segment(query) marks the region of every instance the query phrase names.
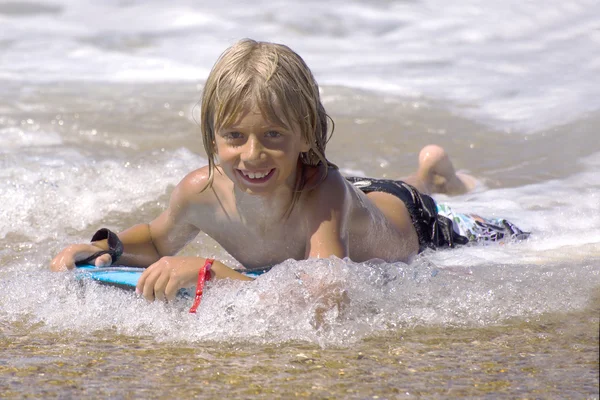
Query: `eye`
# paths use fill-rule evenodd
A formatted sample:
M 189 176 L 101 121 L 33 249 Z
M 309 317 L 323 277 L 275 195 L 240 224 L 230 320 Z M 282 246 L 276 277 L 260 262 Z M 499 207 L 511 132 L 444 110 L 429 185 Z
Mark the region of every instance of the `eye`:
M 243 138 L 243 134 L 239 132 L 235 131 L 231 131 L 229 132 L 225 132 L 220 135 L 227 140 L 235 140 Z
M 282 136 L 283 135 L 279 132 L 274 130 L 272 130 L 265 133 L 265 137 L 272 138 L 278 138 Z

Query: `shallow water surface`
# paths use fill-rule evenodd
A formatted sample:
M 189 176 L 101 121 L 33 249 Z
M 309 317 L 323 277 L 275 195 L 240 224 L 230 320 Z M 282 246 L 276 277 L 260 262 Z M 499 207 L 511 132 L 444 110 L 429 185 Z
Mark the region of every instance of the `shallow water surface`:
M 68 397 L 83 396 L 127 398 L 152 397 L 239 397 L 270 398 L 275 397 L 350 398 L 477 397 L 508 395 L 512 397 L 598 397 L 598 317 L 600 303 L 597 298 L 586 308 L 579 312 L 546 314 L 529 321 L 516 321 L 498 326 L 479 328 L 419 327 L 393 330 L 372 336 L 351 346 L 324 348 L 306 343 L 288 342 L 273 346 L 248 343 L 229 344 L 210 340 L 192 343 L 160 343 L 153 337 L 121 335 L 110 329 L 84 334 L 65 334 L 43 333 L 29 325 L 15 324 L 0 337 L 4 358 L 13 362 L 0 364 L 1 387 L 4 397 L 47 396 Z

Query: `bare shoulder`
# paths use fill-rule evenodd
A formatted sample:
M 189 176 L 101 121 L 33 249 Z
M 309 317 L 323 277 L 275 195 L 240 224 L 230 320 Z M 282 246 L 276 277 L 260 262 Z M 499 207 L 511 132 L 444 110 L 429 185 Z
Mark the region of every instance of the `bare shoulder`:
M 194 204 L 202 204 L 207 205 L 214 202 L 214 192 L 211 187 L 209 177 L 209 171 L 207 165 L 206 167 L 200 168 L 189 173 L 180 181 L 171 194 L 170 207 L 177 209 L 181 208 L 184 209 Z
M 322 181 L 318 172 L 307 178 L 307 186 L 309 189 L 306 196 L 306 200 L 309 205 L 318 205 L 322 208 L 324 204 L 335 205 L 343 205 L 348 199 L 348 182 L 337 169 L 331 168 L 327 171 L 327 174 Z
M 206 219 L 205 215 L 210 215 L 214 206 L 209 205 L 214 202 L 211 198 L 211 190 L 207 187 L 208 181 L 208 168 L 200 168 L 189 173 L 180 181 L 171 194 L 168 206 L 161 214 L 150 223 L 153 240 L 160 242 L 163 250 L 162 254 L 173 254 L 185 244 L 179 240 L 188 240 L 194 237 L 202 227 Z
M 308 186 L 309 188 L 303 196 L 304 200 L 302 209 L 305 217 L 310 226 L 316 226 L 326 221 L 333 222 L 341 226 L 345 226 L 346 222 L 351 215 L 351 211 L 354 207 L 354 197 L 347 181 L 337 169 L 330 169 L 323 180 L 319 177 L 320 183 L 312 187 L 309 179 Z

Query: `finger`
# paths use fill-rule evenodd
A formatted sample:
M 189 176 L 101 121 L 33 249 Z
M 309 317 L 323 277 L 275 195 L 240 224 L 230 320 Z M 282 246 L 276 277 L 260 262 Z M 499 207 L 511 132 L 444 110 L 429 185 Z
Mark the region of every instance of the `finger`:
M 169 274 L 162 272 L 164 273 L 160 274 L 156 281 L 154 285 L 154 295 L 156 300 L 164 301 L 165 299 L 165 290 L 170 280 Z
M 95 259 L 93 264 L 97 267 L 106 267 L 111 265 L 112 263 L 112 257 L 108 254 L 103 254 Z
M 175 298 L 180 288 L 175 279 L 170 279 L 165 289 L 165 296 L 168 301 L 173 301 Z
M 67 259 L 63 265 L 63 270 L 71 270 L 77 267 L 74 260 L 73 259 L 69 259 L 68 261 Z
M 54 272 L 66 271 L 70 269 L 74 268 L 74 263 L 70 263 L 73 265 L 69 268 L 69 264 L 64 254 L 58 254 L 51 262 L 50 269 Z
M 151 271 L 146 279 L 142 290 L 142 294 L 145 299 L 152 302 L 155 298 L 154 292 L 154 288 L 157 280 L 160 275 L 160 270 L 156 269 Z
M 154 270 L 156 265 L 156 263 L 154 263 L 144 270 L 144 271 L 140 277 L 136 286 L 136 293 L 140 295 L 143 291 L 144 285 L 145 287 L 146 280 Z
M 86 259 L 98 252 L 103 251 L 103 249 L 90 244 L 79 244 L 70 246 L 65 250 L 65 254 L 67 254 L 71 256 L 73 264 Z M 88 263 L 94 264 L 95 260 L 93 260 Z
M 66 271 L 75 268 L 76 261 L 85 259 L 101 249 L 91 245 L 83 244 L 78 244 L 76 245 L 71 245 L 61 251 L 51 262 L 50 270 L 55 271 Z

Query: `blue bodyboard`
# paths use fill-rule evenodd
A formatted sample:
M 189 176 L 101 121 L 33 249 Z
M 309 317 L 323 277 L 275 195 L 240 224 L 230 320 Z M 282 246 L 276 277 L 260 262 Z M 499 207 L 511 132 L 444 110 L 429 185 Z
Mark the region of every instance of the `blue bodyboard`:
M 145 268 L 120 266 L 115 265 L 107 267 L 97 267 L 93 265 L 81 265 L 77 267 L 77 279 L 90 279 L 99 283 L 124 289 L 130 290 L 134 290 Z
M 90 279 L 104 285 L 117 287 L 128 290 L 135 290 L 137 283 L 141 276 L 145 268 L 141 267 L 133 267 L 113 265 L 106 267 L 98 267 L 88 264 L 76 266 L 77 279 Z M 268 270 L 258 270 L 256 271 L 238 271 L 250 277 L 255 278 Z

